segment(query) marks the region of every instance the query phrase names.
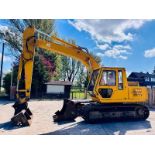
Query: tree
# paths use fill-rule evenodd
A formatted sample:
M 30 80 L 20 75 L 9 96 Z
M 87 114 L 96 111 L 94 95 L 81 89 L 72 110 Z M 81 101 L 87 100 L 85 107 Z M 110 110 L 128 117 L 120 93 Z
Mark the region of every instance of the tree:
M 7 25 L 7 26 L 2 27 L 0 30 L 0 39 L 4 39 L 6 42 L 6 43 L 11 50 L 13 55 L 17 57 L 20 55 L 18 54 L 22 52 L 22 33 L 24 32 L 25 28 L 31 26 L 35 26 L 35 28 L 40 30 L 43 31 L 48 34 L 55 33 L 54 30 L 54 20 L 48 19 L 11 19 L 6 21 Z
M 81 87 L 86 85 L 87 82 L 88 84 L 88 81 L 87 72 L 85 68 L 81 62 L 71 58 L 64 56 L 62 56 L 62 63 L 61 74 L 61 78 L 65 81 L 70 81 L 76 83 L 76 85 Z M 95 58 L 98 63 L 102 62 L 101 61 L 100 57 L 97 56 L 91 52 L 92 56 Z M 68 42 L 73 43 L 71 44 L 76 44 L 74 40 L 69 40 Z
M 81 63 L 80 62 L 68 57 L 64 56 L 62 56 L 62 67 L 61 71 L 62 69 L 61 75 L 63 80 L 66 81 L 74 82 L 76 76 L 81 66 Z
M 4 76 L 3 81 L 3 86 L 5 90 L 5 93 L 9 95 L 10 93 L 11 77 L 11 73 L 8 73 Z
M 10 19 L 12 20 L 7 20 L 7 26 L 6 26 L 2 29 L 0 29 L 0 39 L 4 39 L 5 40 L 7 45 L 10 49 L 11 53 L 15 58 L 15 62 L 17 66 L 19 61 L 19 56 L 22 51 L 22 34 L 25 28 L 29 26 L 34 26 L 38 29 L 48 34 L 55 34 L 54 27 L 54 20 L 48 19 Z M 42 91 L 43 85 L 43 84 L 51 79 L 51 76 L 53 76 L 53 78 L 57 78 L 57 73 L 56 75 L 55 71 L 59 71 L 59 66 L 57 66 L 55 65 L 58 57 L 60 57 L 53 53 L 45 52 L 45 51 L 41 49 L 37 49 L 36 55 L 34 61 L 33 79 L 32 82 L 32 94 L 34 94 Z
M 79 69 L 79 71 L 76 78 L 77 80 L 76 81 L 76 85 L 81 88 L 84 87 L 85 87 L 85 83 L 87 76 L 87 72 L 84 66 L 82 64 Z
M 78 73 L 76 78 L 77 80 L 76 81 L 76 85 L 80 87 L 80 88 L 85 87 L 87 87 L 89 81 L 88 74 L 87 70 L 86 69 L 82 64 L 79 69 L 79 73 Z M 101 63 L 101 58 L 97 56 L 94 54 L 92 53 L 94 52 L 90 52 L 90 53 L 99 64 Z
M 16 86 L 17 82 L 16 78 L 17 80 L 17 76 L 18 66 L 15 65 L 17 64 L 13 64 L 13 70 L 12 71 L 7 73 L 7 74 L 4 75 L 3 82 L 3 87 L 5 90 L 5 92 L 8 96 L 10 93 L 11 79 L 12 77 L 12 85 L 15 86 Z
M 67 81 L 74 82 L 75 79 L 77 74 L 78 74 L 79 70 L 82 65 L 81 62 L 78 61 L 69 57 L 63 56 L 61 56 L 62 65 L 61 68 L 61 79 L 64 79 L 62 80 Z M 76 44 L 74 40 L 69 40 L 68 42 L 72 44 Z

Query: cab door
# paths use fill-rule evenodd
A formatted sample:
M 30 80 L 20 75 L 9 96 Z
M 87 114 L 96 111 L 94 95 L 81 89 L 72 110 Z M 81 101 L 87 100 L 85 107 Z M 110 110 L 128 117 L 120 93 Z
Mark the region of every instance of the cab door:
M 120 102 L 126 98 L 127 93 L 124 92 L 126 92 L 124 80 L 125 76 L 123 71 L 118 69 L 119 68 L 103 68 L 98 81 L 97 89 L 97 94 L 99 95 L 100 101 L 105 102 Z
M 127 83 L 128 85 L 127 81 L 125 69 L 118 69 L 117 72 L 117 91 L 115 93 L 115 99 L 119 101 L 125 102 L 128 98 L 128 94 Z

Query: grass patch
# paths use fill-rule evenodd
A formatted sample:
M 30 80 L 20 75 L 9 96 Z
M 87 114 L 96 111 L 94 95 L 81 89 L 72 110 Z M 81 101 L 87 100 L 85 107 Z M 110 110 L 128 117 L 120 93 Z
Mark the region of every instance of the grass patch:
M 89 94 L 87 92 L 87 96 L 85 93 L 85 89 L 83 87 L 82 89 L 78 88 L 72 88 L 71 90 L 70 97 L 73 99 L 83 99 L 90 98 Z

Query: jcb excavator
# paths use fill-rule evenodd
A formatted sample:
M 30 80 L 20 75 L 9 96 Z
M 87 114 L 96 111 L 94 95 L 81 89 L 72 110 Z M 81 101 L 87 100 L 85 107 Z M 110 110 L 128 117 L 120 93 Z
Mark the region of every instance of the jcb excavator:
M 99 63 L 92 56 L 87 49 L 67 42 L 58 38 L 54 36 L 51 36 L 40 31 L 35 29 L 34 27 L 29 27 L 24 30 L 23 36 L 23 50 L 20 58 L 17 81 L 16 101 L 13 106 L 15 110 L 14 116 L 11 120 L 14 124 L 19 125 L 30 125 L 32 117 L 33 116 L 31 111 L 28 107 L 28 101 L 30 98 L 32 78 L 34 58 L 35 54 L 35 48 L 40 48 L 49 51 L 68 56 L 77 60 L 84 64 L 88 71 L 89 77 L 89 81 L 88 90 L 91 96 L 92 100 L 72 100 L 64 99 L 64 104 L 61 110 L 56 112 L 53 118 L 55 122 L 64 121 L 73 121 L 76 117 L 80 116 L 86 121 L 90 123 L 94 123 L 102 121 L 113 121 L 140 120 L 144 120 L 148 118 L 149 114 L 149 110 L 145 104 L 148 100 L 148 95 L 147 88 L 139 86 L 138 83 L 130 82 L 127 81 L 126 73 L 125 68 L 107 67 L 101 67 Z

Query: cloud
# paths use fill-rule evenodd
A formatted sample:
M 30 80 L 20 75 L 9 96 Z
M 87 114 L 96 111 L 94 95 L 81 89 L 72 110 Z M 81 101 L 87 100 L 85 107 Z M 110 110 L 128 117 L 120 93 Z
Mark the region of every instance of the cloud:
M 114 48 L 119 49 L 125 49 L 130 50 L 132 48 L 128 45 L 115 45 Z
M 149 49 L 145 51 L 144 50 L 144 55 L 146 58 L 150 58 L 155 57 L 155 48 L 151 48 L 153 49 Z
M 4 54 L 4 60 L 3 58 L 4 62 L 8 62 L 12 60 L 11 59 L 9 56 L 5 56 Z M 2 54 L 0 52 L 0 62 L 1 60 Z
M 3 38 L 4 36 L 6 41 L 9 40 L 10 36 L 11 37 L 13 41 L 13 39 L 20 41 L 18 42 L 21 42 L 22 36 L 22 34 L 20 34 L 13 30 L 15 29 L 12 27 L 11 27 L 0 25 L 0 36 L 1 34 Z
M 103 53 L 99 52 L 97 52 L 96 55 L 100 57 L 103 57 L 105 55 Z
M 98 52 L 97 55 L 102 57 L 105 56 L 114 58 L 118 58 L 126 60 L 128 58 L 127 55 L 130 54 L 131 54 L 128 50 L 132 48 L 128 45 L 123 45 L 125 46 L 121 45 L 116 45 L 112 47 L 109 47 L 109 49 L 104 51 L 105 52 Z
M 105 49 L 109 48 L 111 47 L 107 44 L 98 44 L 97 42 L 97 47 L 102 50 L 107 50 Z
M 3 76 L 6 74 L 11 72 L 11 68 L 9 69 L 5 69 L 3 72 Z
M 127 40 L 132 40 L 133 38 L 133 34 L 126 32 L 126 30 L 131 29 L 138 29 L 148 20 L 134 20 L 128 19 L 130 20 L 114 19 L 108 19 L 102 20 L 104 19 L 99 20 L 89 19 L 81 19 L 79 20 L 72 20 L 74 21 L 69 20 L 69 23 L 77 29 L 77 30 L 82 31 L 82 30 L 88 32 L 92 37 L 93 38 L 99 41 L 101 41 L 111 43 L 112 41 L 121 42 Z
M 10 29 L 9 30 L 8 26 L 6 26 L 0 25 L 0 32 L 4 35 L 8 34 L 6 33 L 11 33 Z M 14 36 L 15 34 L 12 33 Z
M 127 60 L 125 59 L 127 59 L 129 54 L 131 54 L 131 48 L 128 44 L 126 45 L 121 44 L 111 45 L 106 46 L 108 45 L 106 44 L 102 45 L 102 44 L 99 46 L 97 45 L 98 48 L 101 48 L 99 49 L 103 51 L 100 51 L 104 54 L 102 55 L 109 57 L 117 59 L 116 58 Z M 103 45 L 103 49 L 102 47 Z
M 101 57 L 105 56 L 113 58 L 118 58 L 126 60 L 128 57 L 122 54 L 127 53 L 127 51 L 125 50 L 120 50 L 113 48 L 115 49 L 111 49 L 104 52 L 105 53 L 99 52 L 98 51 L 97 56 Z
M 119 19 L 103 19 L 99 20 L 89 19 L 82 19 L 78 20 L 69 20 L 68 22 L 79 31 L 84 31 L 89 33 L 91 37 L 95 42 L 98 49 L 103 51 L 99 53 L 104 53 L 101 55 L 108 56 L 114 58 L 128 59 L 126 58 L 128 57 L 123 54 L 127 54 L 130 49 L 131 51 L 131 47 L 128 45 L 130 41 L 132 41 L 134 38 L 135 34 L 134 34 L 130 31 L 134 29 L 136 30 L 142 27 L 148 20 L 141 20 L 123 19 L 125 20 Z M 112 44 L 115 43 L 115 45 Z
M 6 26 L 4 26 L 0 25 L 0 30 L 4 32 L 9 31 L 9 28 Z

